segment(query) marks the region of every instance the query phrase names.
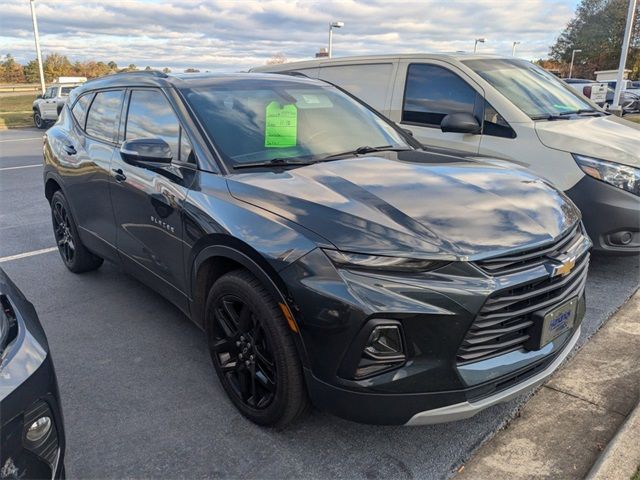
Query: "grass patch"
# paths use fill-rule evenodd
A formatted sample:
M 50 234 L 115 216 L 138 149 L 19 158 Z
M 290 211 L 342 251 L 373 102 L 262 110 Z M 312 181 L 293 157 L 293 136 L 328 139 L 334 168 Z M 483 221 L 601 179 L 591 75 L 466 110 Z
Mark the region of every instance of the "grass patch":
M 11 113 L 0 113 L 0 129 L 7 128 L 13 128 L 29 126 L 33 126 L 32 116 L 31 112 L 25 113 L 17 113 L 13 112 Z
M 633 122 L 640 123 L 640 115 L 628 115 L 623 117 L 625 119 Z M 640 476 L 639 475 L 636 479 L 635 476 L 633 480 L 640 480 Z
M 33 102 L 37 96 L 33 94 L 25 94 L 23 95 L 14 95 L 0 96 L 0 113 L 10 112 L 14 112 L 31 111 Z
M 33 125 L 32 114 L 32 104 L 36 97 L 36 94 L 24 94 L 20 95 L 4 95 L 0 96 L 0 128 L 15 128 Z
M 631 480 L 640 480 L 640 466 L 638 466 L 638 469 L 637 469 L 635 474 L 631 477 Z

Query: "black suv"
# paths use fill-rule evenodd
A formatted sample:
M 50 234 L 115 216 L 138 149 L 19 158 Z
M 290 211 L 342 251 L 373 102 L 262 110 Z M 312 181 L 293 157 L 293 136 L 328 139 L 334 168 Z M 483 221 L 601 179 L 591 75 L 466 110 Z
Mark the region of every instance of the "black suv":
M 44 136 L 45 194 L 51 205 L 55 236 L 64 263 L 76 274 L 98 268 L 105 259 L 116 263 L 177 305 L 206 332 L 215 369 L 231 401 L 246 416 L 258 424 L 284 426 L 300 416 L 311 404 L 356 421 L 385 424 L 420 424 L 462 419 L 539 384 L 560 364 L 579 336 L 590 247 L 577 209 L 562 193 L 528 172 L 508 170 L 500 164 L 421 148 L 402 130 L 338 88 L 318 81 L 281 75 L 257 74 L 167 76 L 154 71 L 107 76 L 75 88 L 56 125 Z

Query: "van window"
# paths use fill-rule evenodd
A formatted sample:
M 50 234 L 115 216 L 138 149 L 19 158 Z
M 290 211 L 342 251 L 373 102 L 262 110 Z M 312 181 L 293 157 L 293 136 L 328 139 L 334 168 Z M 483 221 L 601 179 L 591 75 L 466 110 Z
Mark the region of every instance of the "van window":
M 482 134 L 487 135 L 508 138 L 516 138 L 515 132 L 504 118 L 485 100 L 483 129 Z
M 97 93 L 92 103 L 88 114 L 85 131 L 90 135 L 106 141 L 113 142 L 115 139 L 119 124 L 120 114 L 123 95 L 123 90 L 111 90 Z
M 72 112 L 74 117 L 82 129 L 84 129 L 87 110 L 91 100 L 93 94 L 85 94 L 78 99 L 73 107 Z
M 188 139 L 181 130 L 179 121 L 166 97 L 159 90 L 151 89 L 132 91 L 129 104 L 125 136 L 126 140 L 140 138 L 159 137 L 168 143 L 172 151 L 174 160 L 179 160 L 185 162 L 190 161 L 194 158 L 190 155 L 192 150 Z
M 411 64 L 408 69 L 402 117 L 402 121 L 406 122 L 424 124 L 432 126 L 439 126 L 443 118 L 448 114 L 456 112 L 465 112 L 473 114 L 477 93 L 465 81 L 449 70 L 440 66 L 424 64 Z
M 382 64 L 331 66 L 324 66 L 320 68 L 319 74 L 319 78 L 330 82 L 346 90 L 366 103 L 377 110 L 382 111 L 386 108 L 386 104 L 389 81 L 393 70 L 393 64 L 389 63 L 382 63 Z

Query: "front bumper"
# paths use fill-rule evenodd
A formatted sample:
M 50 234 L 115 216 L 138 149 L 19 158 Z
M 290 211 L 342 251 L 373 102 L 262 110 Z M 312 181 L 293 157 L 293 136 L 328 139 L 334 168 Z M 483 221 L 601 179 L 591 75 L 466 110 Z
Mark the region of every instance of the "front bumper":
M 488 406 L 501 402 L 534 387 L 546 378 L 568 354 L 578 336 L 579 326 L 585 311 L 584 286 L 589 259 L 587 251 L 591 244 L 576 226 L 566 239 L 578 239 L 573 244 L 580 248 L 580 258 L 569 275 L 550 277 L 549 263 L 539 263 L 495 276 L 487 273 L 485 267 L 465 262 L 453 263 L 434 271 L 413 275 L 381 275 L 336 269 L 320 251 L 311 252 L 280 273 L 289 289 L 289 298 L 300 332 L 298 345 L 301 353 L 309 395 L 315 406 L 341 417 L 363 423 L 384 424 L 431 423 L 465 418 Z M 406 358 L 400 366 L 363 377 L 358 375 L 353 358 L 361 358 L 365 341 L 372 326 L 384 322 L 402 325 Z M 526 339 L 534 340 L 542 327 L 540 309 L 550 310 L 573 298 L 579 298 L 574 327 L 538 349 Z M 520 300 L 538 294 L 536 288 L 542 289 L 543 299 Z M 501 313 L 512 304 L 517 314 Z M 508 332 L 498 339 L 496 329 Z M 482 344 L 494 336 L 496 343 Z M 522 320 L 523 311 L 532 316 Z
M 603 253 L 619 255 L 630 255 L 640 253 L 640 197 L 628 192 L 585 175 L 577 184 L 565 192 L 580 209 L 586 229 L 594 244 L 594 250 Z M 623 232 L 629 232 L 631 240 L 628 244 L 621 244 L 620 239 Z
M 521 382 L 498 393 L 476 401 L 467 401 L 456 404 L 435 409 L 427 410 L 417 413 L 410 418 L 406 425 L 414 426 L 441 423 L 461 420 L 469 418 L 481 411 L 487 408 L 500 403 L 504 403 L 518 396 L 535 389 L 547 380 L 563 362 L 572 350 L 579 338 L 580 334 L 580 327 L 573 334 L 569 341 L 556 358 L 544 370 Z

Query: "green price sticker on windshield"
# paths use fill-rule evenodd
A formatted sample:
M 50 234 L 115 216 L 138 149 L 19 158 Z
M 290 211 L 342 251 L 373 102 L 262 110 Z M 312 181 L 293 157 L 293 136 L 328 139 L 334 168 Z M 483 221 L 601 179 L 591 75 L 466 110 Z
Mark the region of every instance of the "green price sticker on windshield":
M 296 146 L 297 136 L 297 107 L 293 104 L 281 106 L 277 101 L 273 101 L 266 106 L 265 125 L 265 147 L 276 148 L 291 147 Z

